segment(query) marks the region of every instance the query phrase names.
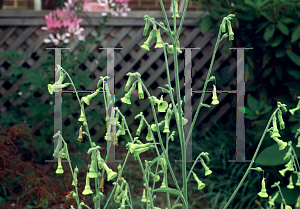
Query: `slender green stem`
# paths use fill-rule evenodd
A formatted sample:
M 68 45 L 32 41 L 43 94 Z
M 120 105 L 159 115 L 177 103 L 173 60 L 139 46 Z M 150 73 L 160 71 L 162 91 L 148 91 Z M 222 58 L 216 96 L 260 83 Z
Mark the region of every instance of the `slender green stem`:
M 214 62 L 215 56 L 218 46 L 220 42 L 221 29 L 221 25 L 220 27 L 217 40 L 213 54 L 212 60 L 210 66 L 205 83 L 204 84 L 203 93 L 202 93 L 198 107 L 194 117 L 193 116 L 193 121 L 190 128 L 187 136 L 187 140 L 185 146 L 185 150 L 187 146 L 193 129 L 199 113 L 202 106 L 200 105 L 204 102 L 203 101 L 205 95 L 205 91 L 208 83 L 212 68 Z
M 273 119 L 273 117 L 275 117 L 276 113 L 279 109 L 279 106 L 272 115 L 269 121 L 261 138 L 257 148 L 252 159 L 250 164 L 242 179 L 238 185 L 236 189 L 232 195 L 229 200 L 226 204 L 223 209 L 226 209 L 229 205 L 231 201 L 232 201 L 239 189 L 243 183 L 248 174 L 249 173 L 254 162 L 258 153 L 260 147 L 262 143 L 267 132 L 268 128 L 270 125 Z

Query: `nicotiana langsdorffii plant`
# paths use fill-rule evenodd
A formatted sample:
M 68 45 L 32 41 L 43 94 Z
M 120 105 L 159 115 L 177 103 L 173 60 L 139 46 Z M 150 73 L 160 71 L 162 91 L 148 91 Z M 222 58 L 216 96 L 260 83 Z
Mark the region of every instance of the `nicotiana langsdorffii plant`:
M 87 154 L 91 154 L 91 161 L 87 169 L 86 180 L 83 195 L 92 195 L 95 209 L 100 208 L 101 198 L 103 195 L 105 170 L 107 181 L 113 181 L 113 190 L 103 208 L 107 208 L 113 194 L 113 198 L 115 202 L 120 204 L 120 208 L 129 207 L 133 209 L 130 188 L 127 182 L 121 175 L 125 167 L 129 154 L 133 154 L 141 167 L 144 183 L 143 193 L 141 197 L 141 202 L 144 202 L 148 208 L 159 208 L 154 206 L 156 197 L 155 193 L 161 192 L 166 193 L 168 207 L 169 209 L 178 207 L 189 208 L 187 188 L 187 183 L 191 174 L 193 175 L 194 179 L 198 184 L 198 190 L 205 188 L 205 184 L 193 170 L 199 159 L 205 171 L 203 175 L 207 176 L 213 173 L 206 164 L 204 160 L 209 161 L 209 152 L 200 152 L 187 176 L 186 165 L 186 147 L 189 141 L 184 139 L 183 127 L 188 121 L 183 117 L 182 104 L 179 82 L 178 63 L 177 54 L 182 53 L 179 47 L 179 35 L 184 19 L 188 3 L 188 0 L 186 2 L 180 25 L 178 31 L 176 28 L 176 18 L 180 17 L 177 10 L 178 5 L 176 0 L 172 0 L 174 13 L 173 14 L 174 26 L 173 31 L 170 27 L 162 1 L 160 1 L 167 27 L 163 22 L 158 23 L 154 19 L 145 14 L 144 19 L 146 22 L 143 35 L 147 36 L 151 23 L 153 28 L 150 32 L 149 36 L 141 47 L 143 49 L 149 51 L 149 44 L 153 37 L 156 42 L 155 48 L 163 48 L 165 58 L 168 81 L 167 88 L 160 87 L 164 93 L 168 93 L 171 99 L 171 103 L 169 104 L 161 98 L 159 99 L 151 95 L 142 81 L 141 76 L 138 72 L 132 73 L 127 73 L 128 79 L 127 83 L 125 87 L 126 95 L 120 100 L 124 103 L 131 104 L 130 98 L 137 86 L 139 99 L 144 99 L 144 91 L 150 102 L 154 117 L 155 123 L 150 125 L 144 117 L 142 112 L 136 115 L 135 119 L 140 118 L 140 124 L 135 135 L 140 136 L 141 130 L 145 122 L 148 129 L 148 133 L 146 139 L 133 138 L 129 130 L 125 117 L 116 106 L 115 110 L 116 112 L 116 117 L 108 117 L 107 120 L 112 121 L 118 130 L 110 135 L 107 135 L 106 139 L 108 143 L 108 151 L 110 150 L 110 146 L 118 144 L 118 137 L 127 133 L 131 141 L 126 144 L 128 151 L 123 164 L 118 166 L 118 172 L 113 171 L 107 164 L 107 160 L 101 159 L 100 146 L 93 142 L 90 135 L 85 112 L 84 104 L 89 105 L 92 98 L 98 95 L 101 90 L 105 93 L 104 98 L 106 109 L 112 104 L 107 82 L 108 76 L 104 77 L 101 76 L 97 84 L 97 90 L 92 94 L 79 99 L 74 83 L 68 73 L 59 65 L 56 67 L 62 72 L 60 77 L 56 83 L 52 84 L 48 84 L 48 90 L 51 95 L 55 90 L 67 87 L 70 85 L 73 87 L 80 105 L 80 116 L 78 120 L 81 124 L 79 131 L 79 135 L 77 140 L 81 142 L 84 136 L 87 136 L 90 144 Z M 289 150 L 285 158 L 291 160 L 285 170 L 279 172 L 284 176 L 286 171 L 294 171 L 294 166 L 299 165 L 294 151 L 291 145 L 291 142 L 287 143 L 279 139 L 280 135 L 277 127 L 276 112 L 280 125 L 280 129 L 284 129 L 284 123 L 282 117 L 282 113 L 287 113 L 286 105 L 277 102 L 277 108 L 271 117 L 261 138 L 253 158 L 244 176 L 234 192 L 224 207 L 224 209 L 228 207 L 244 181 L 251 169 L 259 171 L 263 171 L 260 167 L 256 168 L 252 168 L 255 159 L 266 133 L 270 133 L 271 137 L 279 146 L 279 150 L 283 150 L 289 144 Z M 227 17 L 224 17 L 220 27 L 218 36 L 209 70 L 204 85 L 203 93 L 187 137 L 189 139 L 201 107 L 211 107 L 203 102 L 206 88 L 209 82 L 214 82 L 213 88 L 212 105 L 216 105 L 219 103 L 216 91 L 216 81 L 215 77 L 210 75 L 216 52 L 218 46 L 221 41 L 229 37 L 229 40 L 234 40 L 234 34 L 231 27 L 230 20 L 236 16 L 230 13 Z M 173 115 L 175 116 L 181 148 L 182 168 L 182 189 L 179 185 L 170 163 L 168 152 L 168 147 L 170 139 L 174 141 L 175 130 L 171 134 L 168 126 Z M 83 202 L 79 202 L 77 174 L 80 170 L 76 167 L 74 170 L 70 162 L 70 158 L 66 142 L 59 131 L 52 137 L 58 136 L 63 143 L 62 150 L 59 145 L 55 148 L 53 156 L 58 159 L 57 174 L 63 174 L 64 172 L 61 162 L 63 158 L 69 160 L 69 164 L 73 179 L 72 184 L 75 187 L 72 196 L 76 201 L 77 205 L 70 208 L 90 207 Z M 171 87 L 170 75 L 168 66 L 167 53 L 174 55 L 174 64 L 176 88 L 175 90 Z M 157 153 L 157 157 L 150 161 L 141 162 L 140 154 L 148 151 L 150 149 L 155 149 Z M 278 187 L 279 191 L 275 197 L 269 201 L 270 208 L 274 208 L 274 200 L 280 193 L 282 197 L 282 202 L 286 209 L 291 207 L 287 205 L 282 195 L 279 185 L 280 182 L 275 182 L 273 186 Z M 268 197 L 265 185 L 266 178 L 262 177 L 262 187 L 258 195 L 263 198 Z M 171 36 L 171 44 L 164 42 L 160 35 L 160 28 Z M 165 112 L 165 120 L 158 122 L 155 108 L 157 104 L 157 112 Z M 169 188 L 167 175 L 168 169 L 175 184 L 175 188 Z M 177 195 L 178 197 L 175 203 L 171 206 L 169 194 Z M 90 182 L 93 178 L 95 182 L 95 192 L 91 189 Z M 165 142 L 159 128 L 164 125 L 163 134 L 165 134 Z M 155 189 L 155 184 L 161 180 L 161 186 Z M 67 76 L 71 83 L 62 83 Z M 179 102 L 175 103 L 173 95 L 175 93 Z M 300 176 L 296 167 L 297 176 L 299 182 Z M 272 120 L 273 124 L 272 128 L 268 128 Z M 176 204 L 180 198 L 182 204 Z M 132 83 L 134 76 L 138 79 Z M 150 180 L 154 184 L 150 188 Z M 162 152 L 159 152 L 158 146 L 160 146 Z M 163 173 L 163 178 L 157 175 Z M 155 171 L 151 168 L 156 165 Z M 225 33 L 227 27 L 229 33 Z M 296 108 L 300 109 L 300 103 Z M 157 131 L 157 137 L 153 134 Z M 122 123 L 118 122 L 120 117 Z M 221 33 L 224 33 L 220 39 Z M 161 170 L 157 171 L 160 166 Z

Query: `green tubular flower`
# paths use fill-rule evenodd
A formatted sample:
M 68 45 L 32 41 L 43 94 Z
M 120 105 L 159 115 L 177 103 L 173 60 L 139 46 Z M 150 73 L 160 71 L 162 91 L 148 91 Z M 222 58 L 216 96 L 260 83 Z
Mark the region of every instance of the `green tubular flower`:
M 142 87 L 141 78 L 138 78 L 138 91 L 139 99 L 144 99 L 144 93 Z
M 222 33 L 225 33 L 226 31 L 226 25 L 227 17 L 224 17 L 222 21 L 221 28 L 222 26 Z
M 161 188 L 165 188 L 166 187 L 165 180 L 165 175 L 164 175 L 162 183 L 160 187 Z
M 102 164 L 102 165 L 106 171 L 107 175 L 107 181 L 109 181 L 115 178 L 118 174 L 108 167 L 105 162 L 101 162 Z
M 121 135 L 125 135 L 126 134 L 124 124 L 125 124 L 125 120 L 126 119 L 122 118 L 121 131 Z
M 161 96 L 160 100 L 156 99 L 157 100 L 153 100 L 158 104 L 158 112 L 166 112 L 166 110 L 168 107 L 168 103 L 165 101 L 163 101 L 163 96 Z
M 298 142 L 296 146 L 296 147 L 300 147 L 300 134 L 298 137 Z
M 292 209 L 292 207 L 288 205 L 285 205 L 285 209 Z
M 137 136 L 140 136 L 141 130 L 143 126 L 143 122 L 144 123 L 142 116 L 140 122 L 140 123 L 136 133 Z
M 212 103 L 211 104 L 215 105 L 219 104 L 218 97 L 217 99 L 216 87 L 217 86 L 213 85 L 213 92 Z
M 200 180 L 199 179 L 196 174 L 192 171 L 194 179 L 197 181 L 198 185 L 198 190 L 200 190 L 204 188 L 205 186 L 205 184 Z
M 137 160 L 139 155 L 144 152 L 148 151 L 150 149 L 154 148 L 154 145 L 150 145 L 150 146 L 142 148 L 136 149 L 134 153 L 134 160 Z
M 56 87 L 58 89 L 67 87 L 70 85 L 71 85 L 71 83 L 59 84 L 59 81 L 58 83 L 50 84 L 48 84 L 48 90 L 51 95 L 52 95 L 55 90 Z
M 82 109 L 81 108 L 81 113 L 79 118 L 78 121 L 83 122 L 85 119 Z
M 164 128 L 163 133 L 169 133 L 170 132 L 169 128 L 168 115 L 167 113 L 165 116 L 165 124 Z
M 120 203 L 121 197 L 122 197 L 122 193 L 120 192 L 122 192 L 125 182 L 126 181 L 122 181 L 121 188 L 120 188 L 118 184 L 116 190 L 115 194 L 114 199 L 116 203 Z M 121 193 L 121 194 L 120 196 L 119 193 Z M 116 183 L 115 181 L 114 183 Z
M 291 160 L 290 158 L 290 160 L 286 165 L 285 163 L 285 167 L 289 167 L 293 166 L 293 156 Z
M 274 115 L 273 120 L 273 131 L 272 129 L 273 132 L 271 136 L 271 138 L 277 137 L 281 137 L 277 128 L 277 125 L 276 118 Z
M 169 45 L 167 42 L 167 52 L 171 54 L 175 54 L 174 53 L 173 45 Z
M 86 175 L 86 183 L 84 191 L 83 190 L 82 194 L 85 195 L 93 194 L 93 192 L 90 187 L 90 184 L 88 175 Z
M 79 170 L 76 165 L 76 168 L 74 170 L 74 177 L 73 182 L 72 180 L 72 185 L 75 186 L 74 178 L 76 181 L 76 184 L 79 184 L 77 182 L 78 182 L 77 178 L 77 174 L 79 171 Z
M 122 102 L 127 104 L 131 104 L 130 100 L 130 96 L 131 96 L 136 87 L 136 83 L 133 83 L 133 84 L 128 93 L 127 92 L 123 98 L 121 98 L 121 100 Z
M 284 142 L 276 137 L 274 137 L 273 140 L 276 141 L 279 147 L 279 150 L 281 150 L 285 149 L 286 145 L 287 147 L 287 142 Z
M 129 141 L 126 145 L 127 150 L 129 148 L 131 154 L 135 152 L 136 149 L 144 148 L 149 146 L 153 143 L 139 144 L 135 144 L 130 142 Z
M 289 189 L 294 189 L 294 187 L 292 179 L 292 175 L 290 175 L 289 179 L 289 183 L 287 187 Z
M 90 104 L 90 100 L 98 94 L 99 94 L 100 90 L 101 89 L 97 89 L 94 93 L 84 97 L 82 97 L 82 99 L 88 106 Z
M 89 167 L 88 177 L 91 178 L 97 178 L 97 174 L 95 170 L 96 164 L 96 157 L 95 159 L 94 155 L 92 155 L 92 159 L 90 169 Z
M 148 38 L 147 39 L 145 43 L 144 41 L 144 44 L 140 47 L 143 49 L 147 51 L 150 51 L 149 46 L 149 44 L 153 36 L 153 31 L 151 31 Z
M 267 198 L 268 196 L 268 195 L 265 188 L 265 178 L 263 178 L 262 181 L 262 188 L 260 192 L 259 191 L 258 195 L 263 198 Z
M 157 132 L 156 124 L 152 124 L 151 127 L 152 131 Z M 162 121 L 159 123 L 158 124 L 159 127 L 163 125 L 165 122 L 166 121 Z
M 61 158 L 59 156 L 58 161 L 58 165 L 57 169 L 55 173 L 58 174 L 63 174 L 64 172 L 61 162 Z
M 298 179 L 297 178 L 296 186 L 300 186 L 300 180 Z
M 212 172 L 206 165 L 202 158 L 199 159 L 201 159 L 201 163 L 205 170 L 205 176 L 210 175 Z
M 151 177 L 152 177 L 154 182 L 158 182 L 160 180 L 160 176 L 156 174 L 156 175 L 152 172 L 150 172 Z
M 102 158 L 101 157 L 99 150 L 97 150 L 97 156 L 98 166 L 99 170 L 103 169 L 102 161 L 103 162 L 104 162 Z
M 134 73 L 129 72 L 125 75 L 129 76 L 129 77 L 125 86 L 125 91 L 128 92 L 129 88 L 133 78 Z
M 278 113 L 278 117 L 281 131 L 283 129 L 285 129 L 285 124 L 282 117 L 282 113 L 280 109 L 279 109 Z
M 156 41 L 157 43 L 157 31 L 158 33 L 157 29 L 154 29 L 154 34 L 153 35 L 155 43 Z
M 284 177 L 287 170 L 288 172 L 289 168 L 290 167 L 288 167 L 284 169 L 279 171 L 280 174 Z
M 267 203 L 270 204 L 268 205 L 275 206 L 275 201 L 277 198 L 279 194 L 279 192 L 277 192 L 273 198 Z
M 175 15 L 178 19 L 180 17 L 178 13 L 178 3 L 176 0 L 175 9 Z M 174 10 L 173 13 L 172 18 L 174 18 Z
M 146 137 L 146 140 L 149 141 L 153 141 L 152 134 L 151 133 L 151 129 L 152 128 L 148 127 L 148 133 Z
M 177 49 L 177 54 L 181 54 L 182 52 L 180 49 L 180 44 L 178 39 L 177 41 L 177 46 L 175 47 L 177 47 L 176 51 Z
M 150 26 L 150 20 L 145 18 L 145 17 L 144 15 L 144 19 L 146 19 L 145 28 L 144 26 L 143 36 L 146 36 L 149 28 Z
M 143 193 L 142 197 L 141 202 L 147 202 L 146 194 L 145 189 L 146 188 L 143 189 Z
M 160 33 L 160 29 L 158 29 L 157 32 L 157 37 L 156 44 L 154 48 L 163 48 L 164 47 Z
M 232 30 L 231 22 L 227 19 L 227 23 L 229 35 L 229 41 L 232 40 L 234 40 L 234 34 Z
M 289 110 L 292 115 L 294 115 L 295 112 L 300 109 L 300 107 L 297 107 Z

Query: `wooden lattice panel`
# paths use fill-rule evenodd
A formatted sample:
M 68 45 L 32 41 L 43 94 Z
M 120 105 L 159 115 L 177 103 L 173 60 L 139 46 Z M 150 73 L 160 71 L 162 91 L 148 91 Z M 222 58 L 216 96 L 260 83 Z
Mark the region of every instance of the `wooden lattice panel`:
M 115 57 L 114 61 L 115 73 L 115 94 L 117 90 L 121 92 L 123 97 L 125 93 L 124 89 L 127 79 L 126 73 L 131 72 L 138 72 L 142 75 L 142 80 L 150 93 L 160 99 L 161 91 L 158 87 L 164 87 L 168 82 L 166 71 L 166 65 L 163 52 L 163 49 L 154 49 L 155 41 L 150 42 L 150 52 L 143 50 L 140 47 L 147 38 L 143 36 L 144 22 L 142 17 L 132 17 L 128 21 L 125 26 L 116 24 L 116 18 L 110 18 L 98 40 L 102 40 L 101 44 L 90 46 L 89 51 L 94 55 L 94 59 L 87 59 L 80 65 L 79 72 L 83 70 L 88 70 L 91 78 L 95 81 L 89 85 L 89 89 L 82 89 L 77 86 L 78 91 L 88 90 L 95 91 L 99 76 L 106 76 L 106 68 L 102 70 L 98 68 L 97 62 L 100 57 L 107 56 L 107 50 L 99 50 L 99 48 L 124 48 L 121 50 L 115 50 Z M 17 49 L 20 54 L 26 54 L 25 58 L 16 63 L 20 66 L 26 66 L 30 68 L 39 68 L 39 62 L 47 59 L 46 55 L 54 50 L 46 50 L 43 40 L 48 34 L 40 29 L 45 23 L 41 21 L 44 16 L 37 16 L 35 23 L 24 20 L 24 24 L 15 25 L 13 19 L 7 20 L 12 22 L 13 26 L 4 26 L 0 28 L 0 52 L 12 49 Z M 192 50 L 192 90 L 202 90 L 204 83 L 198 79 L 205 79 L 206 77 L 216 41 L 216 37 L 210 32 L 202 34 L 198 26 L 191 24 L 191 20 L 200 14 L 195 12 L 194 16 L 186 17 L 187 24 L 183 25 L 180 36 L 180 43 L 181 47 L 191 48 L 200 47 L 202 48 Z M 121 97 L 115 99 L 115 106 L 118 106 L 126 117 L 130 129 L 134 135 L 140 121 L 133 118 L 140 112 L 142 112 L 150 124 L 154 123 L 152 109 L 145 93 L 145 100 L 139 100 L 138 97 L 132 97 L 131 102 L 136 105 L 135 107 L 120 102 Z M 210 121 L 218 119 L 222 117 L 230 107 L 229 100 L 225 104 L 221 102 L 226 98 L 227 94 L 219 94 L 219 99 L 222 109 L 217 106 L 212 106 L 210 110 L 198 115 L 196 126 L 204 121 L 204 127 L 208 128 L 211 124 Z M 220 51 L 224 43 L 224 41 L 219 44 L 211 74 L 229 64 L 230 71 L 236 69 L 236 63 L 234 59 L 223 56 Z M 5 96 L 21 91 L 18 87 L 26 78 L 25 74 L 15 83 L 10 83 L 7 81 L 0 81 L 0 95 Z M 178 56 L 178 64 L 182 101 L 184 96 L 184 73 L 185 63 L 184 56 L 184 49 L 182 49 L 183 53 Z M 106 132 L 106 127 L 100 127 L 97 123 L 89 124 L 93 136 L 97 139 L 103 138 Z M 170 73 L 171 84 L 175 89 L 175 77 L 173 63 L 173 55 L 168 55 L 168 62 Z M 85 28 L 84 35 L 87 38 L 95 33 L 96 24 L 89 25 L 83 24 Z M 23 103 L 21 99 L 17 101 L 8 101 L 0 105 L 1 112 L 5 112 L 8 106 Z M 194 115 L 200 100 L 201 94 L 193 94 L 192 98 L 193 114 Z M 0 58 L 1 74 L 10 76 L 12 74 L 6 71 L 11 67 Z M 103 94 L 99 94 L 99 98 L 93 99 L 90 106 L 101 104 L 104 111 L 103 100 Z M 67 121 L 77 121 L 80 113 L 80 110 L 77 114 L 68 116 L 63 118 L 63 123 Z M 43 103 L 50 99 L 54 95 L 44 94 L 40 97 Z M 161 31 L 162 39 L 166 42 L 171 43 L 169 36 L 165 33 Z M 206 93 L 203 103 L 210 103 L 211 99 L 211 93 Z M 41 121 L 41 123 L 31 129 L 35 131 L 42 127 L 45 121 Z M 72 96 L 72 101 L 65 102 L 75 102 L 79 111 L 79 105 L 76 97 Z M 145 137 L 147 133 L 145 124 L 140 137 Z M 170 97 L 164 93 L 164 101 L 171 102 Z M 164 120 L 164 114 L 158 113 L 158 120 Z M 75 45 L 74 52 L 77 55 L 81 49 Z M 31 112 L 23 110 L 27 117 L 31 117 Z M 170 128 L 176 128 L 176 123 L 171 123 Z M 27 98 L 32 95 L 28 93 L 21 97 Z M 90 93 L 79 93 L 79 96 L 85 96 Z M 236 85 L 235 77 L 230 84 Z M 164 20 L 160 17 L 156 19 L 158 22 Z M 121 23 L 124 19 L 117 19 Z M 71 86 L 65 90 L 72 90 Z M 177 102 L 176 96 L 174 95 L 175 102 Z M 229 88 L 225 90 L 237 90 Z M 0 25 L 5 23 L 0 21 Z M 49 83 L 54 82 L 49 79 Z M 98 20 L 94 16 L 94 20 Z M 64 101 L 64 93 L 62 96 Z

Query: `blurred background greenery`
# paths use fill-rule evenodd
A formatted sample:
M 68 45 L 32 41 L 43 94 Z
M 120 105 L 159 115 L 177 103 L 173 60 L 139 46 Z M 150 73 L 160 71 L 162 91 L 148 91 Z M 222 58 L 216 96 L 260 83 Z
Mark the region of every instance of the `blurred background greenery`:
M 245 82 L 246 88 L 245 103 L 247 108 L 245 113 L 246 141 L 246 160 L 251 160 L 267 123 L 272 113 L 276 108 L 277 100 L 287 105 L 288 109 L 293 108 L 297 105 L 300 88 L 299 82 L 300 78 L 300 23 L 300 1 L 276 0 L 272 1 L 250 0 L 242 1 L 234 0 L 230 1 L 224 0 L 220 1 L 202 0 L 196 2 L 202 5 L 203 10 L 211 13 L 201 20 L 200 16 L 196 21 L 204 34 L 209 29 L 217 35 L 222 18 L 230 14 L 236 14 L 232 24 L 235 35 L 233 42 L 226 41 L 221 53 L 230 53 L 228 47 L 253 47 L 253 50 L 245 50 Z M 204 171 L 200 164 L 196 166 L 194 171 L 207 186 L 202 190 L 198 192 L 196 182 L 191 179 L 188 185 L 191 208 L 222 208 L 233 192 L 241 179 L 249 164 L 245 163 L 229 163 L 228 160 L 235 160 L 235 151 L 236 104 L 233 100 L 230 110 L 224 117 L 215 122 L 213 126 L 205 136 L 199 131 L 201 127 L 195 127 L 193 134 L 193 159 L 202 151 L 209 153 L 210 160 L 207 164 L 214 173 L 204 178 Z M 13 51 L 1 52 L 1 57 L 11 64 L 9 71 L 14 72 L 14 77 L 1 77 L 1 80 L 8 80 L 15 83 L 21 77 L 24 71 L 29 79 L 19 86 L 23 94 L 29 92 L 32 96 L 15 106 L 6 105 L 8 109 L 6 113 L 1 113 L 1 124 L 3 128 L 17 124 L 25 124 L 31 128 L 40 122 L 40 118 L 47 118 L 44 127 L 35 133 L 36 150 L 44 155 L 39 155 L 35 162 L 42 166 L 46 160 L 51 159 L 53 150 L 47 148 L 53 146 L 52 137 L 53 131 L 53 107 L 54 99 L 50 100 L 45 103 L 39 103 L 40 94 L 50 82 L 53 71 L 54 54 L 49 52 L 48 59 L 42 63 L 42 70 L 17 66 L 14 66 L 14 61 L 20 59 L 20 55 Z M 231 204 L 229 208 L 239 209 L 250 208 L 260 208 L 259 204 L 266 209 L 268 199 L 262 199 L 257 194 L 261 188 L 262 173 L 251 171 Z M 90 160 L 85 153 L 89 147 L 88 143 L 73 143 L 73 135 L 79 131 L 76 123 L 69 122 L 63 126 L 66 138 L 71 155 L 72 163 L 78 165 L 82 174 L 78 180 L 84 182 L 84 168 Z M 63 55 L 65 69 L 75 69 L 71 76 L 76 86 L 81 86 L 85 90 L 92 78 L 88 78 L 86 71 L 79 75 L 75 73 L 80 66 L 81 61 L 91 56 L 83 43 L 81 54 L 75 55 L 66 51 Z M 288 177 L 283 177 L 277 172 L 284 167 L 284 162 L 280 162 L 273 166 L 266 164 L 253 164 L 263 168 L 265 175 L 268 194 L 274 196 L 276 189 L 269 187 L 278 180 L 284 188 L 288 183 Z M 132 194 L 136 194 L 134 208 L 138 207 L 145 208 L 139 201 L 142 194 L 142 183 L 135 174 L 137 168 L 132 158 L 128 163 L 128 170 L 124 171 L 123 176 L 131 185 Z M 286 128 L 280 131 L 282 141 L 292 140 L 294 145 L 298 142 L 294 137 L 300 119 L 298 111 L 293 117 L 289 112 L 283 116 L 286 123 Z M 105 113 L 97 107 L 88 106 L 86 110 L 88 119 L 97 121 L 101 125 L 105 124 L 104 118 Z M 178 159 L 179 147 L 179 140 L 174 142 L 170 142 L 170 159 Z M 62 103 L 64 116 L 75 112 L 72 102 Z M 288 200 L 290 205 L 294 207 L 296 201 L 294 197 L 299 195 L 298 187 L 290 191 L 282 190 L 294 198 Z M 267 134 L 263 143 L 260 152 L 274 145 L 274 141 Z M 10 99 L 20 99 L 20 95 L 16 92 L 9 97 L 3 96 L 0 100 L 3 105 Z M 180 183 L 181 169 L 181 164 L 173 162 L 174 168 Z M 215 73 L 219 90 L 224 86 L 222 75 Z M 121 151 L 116 153 L 116 159 L 124 159 L 125 148 L 117 148 Z M 159 196 L 158 200 L 162 208 L 166 207 L 165 196 Z M 100 106 L 105 105 L 101 96 L 93 99 Z M 26 153 L 26 145 L 19 144 L 18 148 L 20 153 Z M 128 139 L 120 137 L 119 147 L 123 147 Z M 31 117 L 23 117 L 22 110 L 32 112 Z M 123 96 L 125 92 L 116 92 L 116 102 Z M 155 154 L 149 151 L 144 157 L 151 160 Z M 73 95 L 64 95 L 64 101 L 72 101 Z M 0 193 L 1 197 L 8 201 L 12 196 L 6 195 Z M 108 196 L 112 186 L 107 184 L 106 191 Z M 174 185 L 169 174 L 169 183 L 171 187 Z M 279 154 L 274 151 L 268 157 Z M 188 171 L 193 163 L 187 163 Z M 55 171 L 55 165 L 48 165 Z M 170 124 L 175 124 L 174 116 Z M 110 208 L 117 207 L 115 203 Z M 31 83 L 36 84 L 32 89 Z M 174 126 L 170 129 L 177 131 Z M 286 149 L 279 152 L 284 154 Z M 54 174 L 56 178 L 63 178 Z M 116 164 L 111 168 L 116 169 Z

